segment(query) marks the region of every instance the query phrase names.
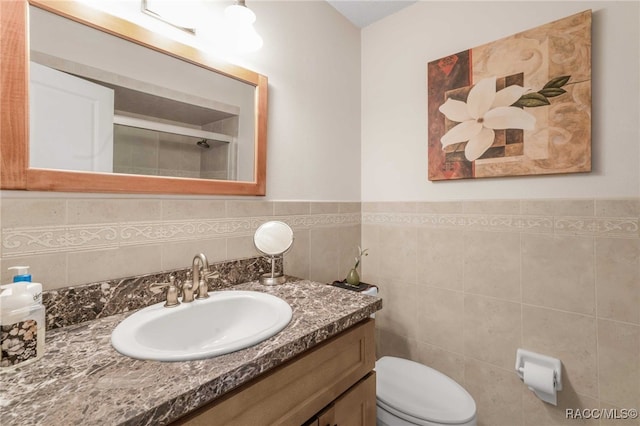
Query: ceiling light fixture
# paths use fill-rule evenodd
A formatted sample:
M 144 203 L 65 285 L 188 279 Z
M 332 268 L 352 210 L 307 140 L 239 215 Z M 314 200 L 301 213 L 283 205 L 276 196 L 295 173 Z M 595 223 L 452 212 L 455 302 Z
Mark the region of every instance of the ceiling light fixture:
M 233 37 L 233 41 L 236 45 L 234 50 L 239 53 L 253 52 L 261 48 L 263 44 L 263 40 L 256 31 L 253 25 L 256 19 L 255 13 L 247 7 L 244 0 L 235 0 L 235 4 L 228 6 L 225 10 L 225 17 L 229 24 Z
M 194 35 L 196 34 L 196 29 L 188 24 L 191 20 L 187 9 L 184 8 L 184 5 L 179 5 L 174 2 L 159 1 L 153 0 L 142 0 L 141 3 L 142 13 L 150 16 L 174 27 Z

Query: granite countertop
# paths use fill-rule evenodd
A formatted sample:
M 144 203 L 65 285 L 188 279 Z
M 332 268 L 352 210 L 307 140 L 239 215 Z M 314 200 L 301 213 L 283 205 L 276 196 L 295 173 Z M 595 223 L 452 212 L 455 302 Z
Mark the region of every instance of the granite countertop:
M 267 292 L 282 298 L 292 306 L 293 317 L 289 325 L 277 335 L 255 346 L 233 353 L 203 360 L 179 362 L 165 362 L 137 360 L 121 355 L 113 349 L 110 343 L 111 331 L 129 314 L 120 314 L 54 330 L 47 333 L 45 354 L 42 359 L 30 365 L 0 374 L 0 424 L 4 426 L 17 425 L 150 425 L 167 424 L 336 334 L 363 320 L 382 307 L 381 299 L 311 281 L 301 280 L 268 288 L 253 281 L 223 290 L 253 290 Z

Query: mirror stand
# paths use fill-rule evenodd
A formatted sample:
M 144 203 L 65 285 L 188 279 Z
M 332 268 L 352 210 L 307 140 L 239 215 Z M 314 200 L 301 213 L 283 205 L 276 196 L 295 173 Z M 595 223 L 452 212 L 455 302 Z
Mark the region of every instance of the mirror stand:
M 284 283 L 286 279 L 283 273 L 282 269 L 278 272 L 276 272 L 276 259 L 280 258 L 283 263 L 283 255 L 268 256 L 270 259 L 271 268 L 271 272 L 260 275 L 260 283 L 264 285 L 270 286 Z

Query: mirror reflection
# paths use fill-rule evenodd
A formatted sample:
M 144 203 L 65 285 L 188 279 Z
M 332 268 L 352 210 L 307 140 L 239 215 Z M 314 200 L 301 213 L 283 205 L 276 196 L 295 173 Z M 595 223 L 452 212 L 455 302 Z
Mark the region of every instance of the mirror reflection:
M 29 166 L 34 168 L 240 181 L 253 181 L 255 158 L 255 87 L 83 25 L 30 5 L 30 145 Z

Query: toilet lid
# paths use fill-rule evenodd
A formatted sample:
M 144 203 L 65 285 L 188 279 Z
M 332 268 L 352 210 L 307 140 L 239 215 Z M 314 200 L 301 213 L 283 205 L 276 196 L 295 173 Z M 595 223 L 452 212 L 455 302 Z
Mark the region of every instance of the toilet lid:
M 377 390 L 377 399 L 401 415 L 402 413 L 415 418 L 438 423 L 452 424 L 469 422 L 477 413 L 475 403 L 471 396 L 463 387 L 447 376 L 429 367 L 409 360 L 392 357 L 383 357 L 376 362 Z

